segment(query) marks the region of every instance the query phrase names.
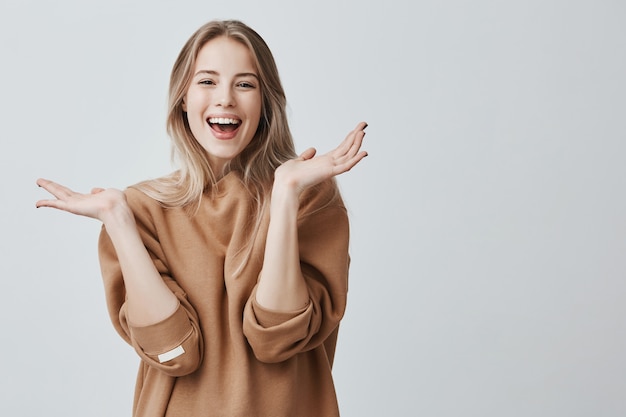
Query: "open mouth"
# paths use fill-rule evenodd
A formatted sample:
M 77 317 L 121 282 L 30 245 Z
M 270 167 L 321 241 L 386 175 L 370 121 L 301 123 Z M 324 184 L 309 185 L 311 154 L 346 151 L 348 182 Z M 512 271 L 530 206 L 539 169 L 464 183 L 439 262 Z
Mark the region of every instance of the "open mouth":
M 241 124 L 241 120 L 237 119 L 229 118 L 223 118 L 214 117 L 206 119 L 212 129 L 222 132 L 232 132 L 236 130 Z

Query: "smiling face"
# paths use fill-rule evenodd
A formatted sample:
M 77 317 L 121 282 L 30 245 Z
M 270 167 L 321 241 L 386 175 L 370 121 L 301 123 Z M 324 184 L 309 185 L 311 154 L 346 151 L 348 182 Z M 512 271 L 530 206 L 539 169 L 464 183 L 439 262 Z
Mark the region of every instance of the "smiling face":
M 261 116 L 262 100 L 257 69 L 250 51 L 241 43 L 223 36 L 208 41 L 198 53 L 191 83 L 184 98 L 183 109 L 187 114 L 190 129 L 195 138 L 207 154 L 210 166 L 214 173 L 221 174 L 225 164 L 241 153 L 254 138 Z

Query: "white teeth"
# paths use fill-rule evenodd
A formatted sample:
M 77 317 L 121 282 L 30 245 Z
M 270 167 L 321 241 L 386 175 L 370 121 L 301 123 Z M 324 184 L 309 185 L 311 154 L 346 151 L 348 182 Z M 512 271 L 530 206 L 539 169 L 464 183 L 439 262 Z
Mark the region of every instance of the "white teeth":
M 213 117 L 215 118 L 210 118 L 208 119 L 209 123 L 216 124 L 232 124 L 234 125 L 239 124 L 239 120 L 230 118 L 221 118 Z

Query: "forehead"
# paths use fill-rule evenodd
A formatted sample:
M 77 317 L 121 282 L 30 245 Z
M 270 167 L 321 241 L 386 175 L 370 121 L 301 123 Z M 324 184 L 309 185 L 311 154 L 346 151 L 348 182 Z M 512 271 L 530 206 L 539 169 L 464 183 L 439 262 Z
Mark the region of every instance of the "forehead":
M 225 36 L 220 36 L 205 43 L 200 49 L 196 58 L 195 71 L 204 70 L 209 70 L 219 72 L 251 72 L 256 73 L 256 66 L 251 51 L 245 45 L 240 42 Z

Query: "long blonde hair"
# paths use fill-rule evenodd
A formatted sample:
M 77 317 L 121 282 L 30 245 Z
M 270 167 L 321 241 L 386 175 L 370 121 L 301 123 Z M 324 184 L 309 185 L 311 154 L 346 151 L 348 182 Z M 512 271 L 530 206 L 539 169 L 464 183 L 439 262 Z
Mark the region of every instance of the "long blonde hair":
M 250 258 L 256 236 L 260 228 L 264 213 L 267 208 L 275 171 L 283 162 L 296 157 L 293 140 L 288 124 L 286 110 L 286 99 L 274 58 L 268 46 L 258 33 L 240 21 L 234 20 L 208 22 L 197 30 L 184 45 L 175 62 L 170 77 L 167 123 L 167 131 L 172 141 L 172 158 L 179 166 L 179 170 L 168 176 L 143 182 L 134 186 L 167 208 L 184 207 L 191 216 L 199 209 L 204 193 L 216 191 L 218 175 L 224 175 L 230 171 L 238 171 L 247 190 L 251 193 L 254 214 L 250 221 L 251 232 L 247 244 L 238 250 L 244 253 L 241 263 L 234 273 L 235 277 L 240 274 Z M 216 173 L 212 171 L 205 152 L 192 134 L 186 114 L 183 110 L 183 100 L 191 82 L 198 52 L 209 41 L 222 35 L 239 42 L 247 47 L 257 68 L 262 100 L 261 116 L 255 136 L 246 148 L 225 166 L 224 172 Z
M 170 77 L 167 130 L 172 142 L 172 159 L 178 163 L 180 169 L 170 176 L 141 183 L 135 186 L 166 207 L 185 207 L 192 213 L 198 209 L 205 192 L 214 190 L 218 176 L 230 171 L 239 171 L 245 185 L 256 203 L 257 222 L 260 217 L 273 181 L 275 169 L 286 161 L 296 156 L 292 136 L 289 129 L 286 111 L 286 99 L 274 58 L 268 46 L 258 33 L 240 21 L 234 20 L 216 21 L 207 22 L 195 32 L 184 45 L 175 62 Z M 261 117 L 255 136 L 246 149 L 226 165 L 225 172 L 219 173 L 212 172 L 205 151 L 193 136 L 183 106 L 183 100 L 191 81 L 198 53 L 207 42 L 223 35 L 242 44 L 248 48 L 257 68 L 262 99 Z

